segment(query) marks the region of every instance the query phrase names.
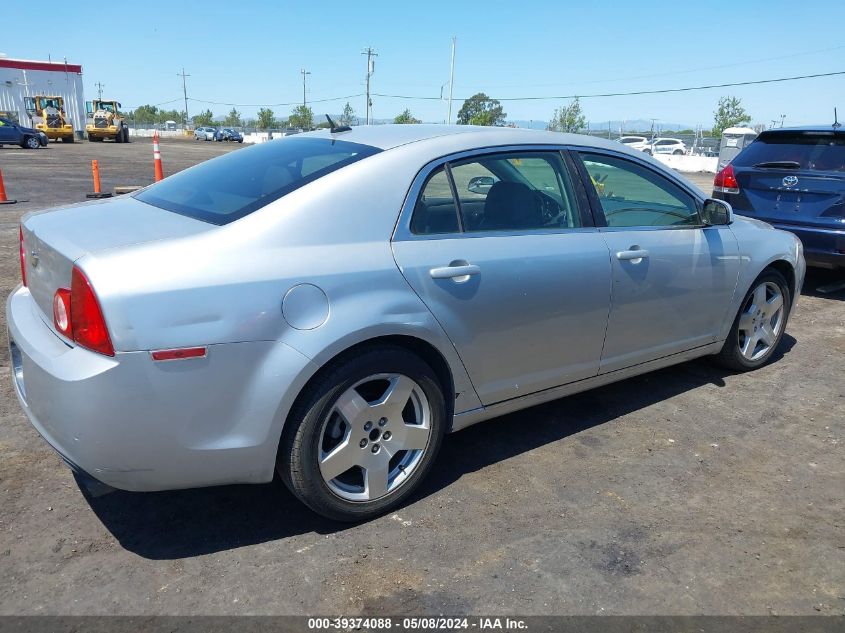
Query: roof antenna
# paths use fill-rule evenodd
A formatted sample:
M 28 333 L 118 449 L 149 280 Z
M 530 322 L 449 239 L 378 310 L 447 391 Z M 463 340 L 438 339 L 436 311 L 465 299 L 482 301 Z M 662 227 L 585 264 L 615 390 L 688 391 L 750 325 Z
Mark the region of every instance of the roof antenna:
M 330 126 L 330 133 L 337 133 L 351 131 L 352 128 L 349 126 L 338 126 L 331 118 L 327 113 L 325 116 Z
M 837 109 L 835 106 L 834 111 L 834 122 L 832 127 L 835 129 L 841 127 L 841 125 L 838 121 Z

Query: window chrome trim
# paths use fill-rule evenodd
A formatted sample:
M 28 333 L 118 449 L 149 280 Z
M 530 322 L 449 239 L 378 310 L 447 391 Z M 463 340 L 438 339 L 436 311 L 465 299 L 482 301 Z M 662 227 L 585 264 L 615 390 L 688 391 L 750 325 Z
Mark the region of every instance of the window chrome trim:
M 479 148 L 458 152 L 437 158 L 424 165 L 414 178 L 406 196 L 390 242 L 438 239 L 450 239 L 484 237 L 524 236 L 550 234 L 597 232 L 596 226 L 569 227 L 560 229 L 548 228 L 513 231 L 506 230 L 498 231 L 471 231 L 435 234 L 414 234 L 411 229 L 411 222 L 415 206 L 429 175 L 438 168 L 448 163 L 481 156 L 519 152 L 544 152 L 557 153 L 569 150 L 578 150 L 577 146 L 558 144 L 529 144 L 524 145 L 508 145 Z M 583 213 L 580 209 L 580 202 L 574 190 L 573 193 L 579 208 L 580 217 L 583 221 Z M 577 174 L 568 174 L 571 179 L 577 178 Z M 568 168 L 566 162 L 561 158 L 564 168 Z M 571 182 L 572 188 L 577 187 L 576 182 Z

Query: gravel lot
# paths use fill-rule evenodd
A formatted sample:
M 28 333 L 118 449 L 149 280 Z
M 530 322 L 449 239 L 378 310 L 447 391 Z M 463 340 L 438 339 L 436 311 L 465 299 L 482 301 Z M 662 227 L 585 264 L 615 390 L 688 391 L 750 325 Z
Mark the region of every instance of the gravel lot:
M 318 518 L 296 502 L 280 483 L 152 494 L 83 492 L 70 472 L 23 417 L 6 376 L 0 388 L 0 614 L 462 614 L 845 614 L 845 521 L 843 439 L 845 420 L 845 290 L 826 295 L 815 289 L 836 280 L 832 273 L 812 272 L 774 363 L 752 374 L 732 375 L 702 359 L 500 418 L 447 437 L 435 472 L 419 495 L 397 513 L 360 526 L 337 525 Z M 0 163 L 9 196 L 23 202 L 0 208 L 0 287 L 4 298 L 19 281 L 17 225 L 23 211 L 82 200 L 91 189 L 90 159 L 99 158 L 104 187 L 149 183 L 153 172 L 151 140 L 141 138 L 130 144 L 51 144 L 43 151 L 0 148 Z M 215 143 L 162 141 L 165 174 L 235 148 Z M 0 352 L 5 377 L 9 361 L 5 344 Z M 713 180 L 706 175 L 695 180 L 706 190 Z

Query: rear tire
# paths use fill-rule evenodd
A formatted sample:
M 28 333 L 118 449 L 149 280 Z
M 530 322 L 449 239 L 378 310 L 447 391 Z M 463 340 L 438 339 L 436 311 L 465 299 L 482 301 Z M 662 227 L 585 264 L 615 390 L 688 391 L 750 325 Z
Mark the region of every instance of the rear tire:
M 369 520 L 394 508 L 410 496 L 431 469 L 441 444 L 446 425 L 446 404 L 443 392 L 435 373 L 422 359 L 399 347 L 383 345 L 344 358 L 328 368 L 300 396 L 286 423 L 277 458 L 277 471 L 288 488 L 313 511 L 332 520 L 343 521 Z
M 788 321 L 792 300 L 787 282 L 779 272 L 773 269 L 766 269 L 753 283 L 744 297 L 729 334 L 721 350 L 715 358 L 718 363 L 729 369 L 740 372 L 755 370 L 768 362 L 780 343 Z
M 63 137 L 62 139 L 63 143 L 74 143 L 74 139 L 71 135 L 70 137 Z
M 125 127 L 124 127 L 122 131 L 123 137 L 123 142 L 125 143 L 129 143 L 130 141 L 129 129 Z
M 114 140 L 115 143 L 122 143 L 123 141 L 123 135 L 122 130 L 115 135 Z

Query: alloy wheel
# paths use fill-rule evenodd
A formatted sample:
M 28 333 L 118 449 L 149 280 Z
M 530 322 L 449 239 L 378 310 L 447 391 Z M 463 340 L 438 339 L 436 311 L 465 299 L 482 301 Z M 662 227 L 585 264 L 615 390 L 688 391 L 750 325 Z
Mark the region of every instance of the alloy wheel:
M 740 352 L 745 359 L 753 361 L 765 356 L 777 342 L 784 325 L 784 298 L 780 287 L 775 282 L 767 281 L 757 286 L 746 302 L 740 316 L 738 330 L 738 343 Z
M 371 501 L 393 493 L 405 483 L 419 465 L 429 445 L 431 437 L 431 407 L 421 387 L 409 377 L 401 374 L 378 374 L 367 377 L 345 390 L 337 400 L 323 422 L 319 438 L 319 468 L 324 481 L 333 494 L 348 501 Z

